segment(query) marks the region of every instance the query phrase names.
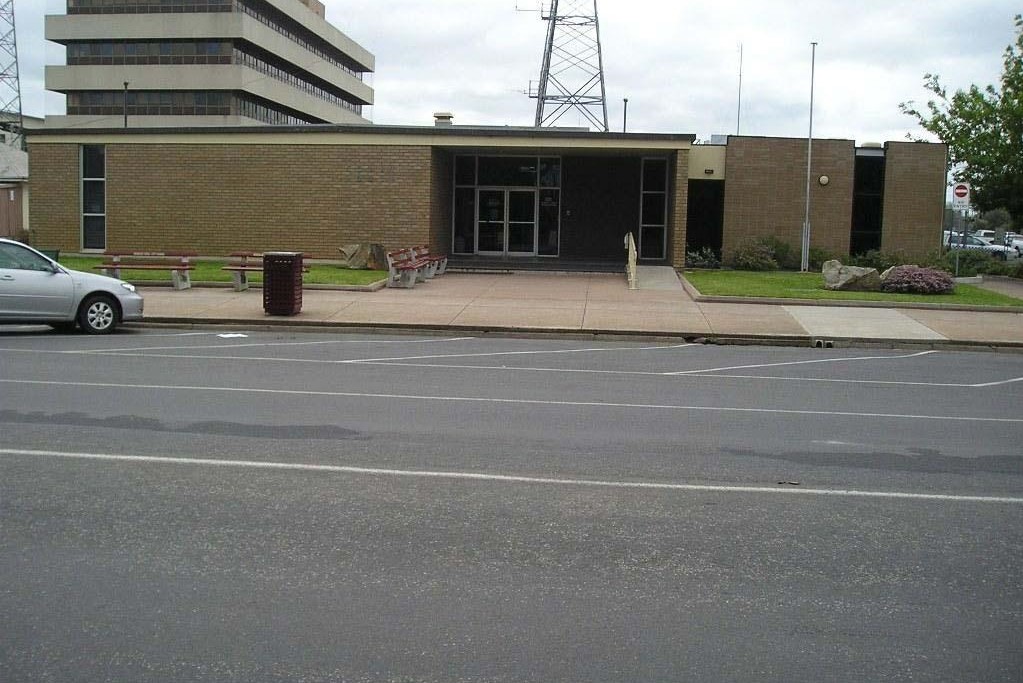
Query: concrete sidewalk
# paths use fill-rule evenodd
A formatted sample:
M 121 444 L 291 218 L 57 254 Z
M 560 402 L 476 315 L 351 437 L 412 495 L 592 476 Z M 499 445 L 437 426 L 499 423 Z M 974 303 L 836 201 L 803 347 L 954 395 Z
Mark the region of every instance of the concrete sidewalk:
M 382 289 L 373 293 L 305 288 L 301 314 L 288 317 L 264 315 L 261 289 L 237 292 L 230 289 L 197 287 L 182 292 L 162 287 L 143 288 L 147 322 L 179 323 L 272 324 L 453 329 L 472 331 L 548 332 L 614 335 L 662 336 L 727 340 L 752 340 L 811 345 L 819 341 L 839 344 L 955 344 L 1023 348 L 1023 312 L 992 312 L 815 305 L 697 302 L 686 292 L 670 267 L 640 269 L 640 289 L 630 291 L 621 274 L 570 274 L 524 272 L 493 274 L 449 273 L 410 289 Z

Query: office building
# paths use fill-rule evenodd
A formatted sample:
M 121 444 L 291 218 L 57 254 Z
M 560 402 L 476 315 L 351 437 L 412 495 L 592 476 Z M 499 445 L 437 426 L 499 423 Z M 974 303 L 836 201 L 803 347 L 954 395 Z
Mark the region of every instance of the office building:
M 374 56 L 325 20 L 324 6 L 317 0 L 67 0 L 67 14 L 46 16 L 45 37 L 66 47 L 66 64 L 46 67 L 45 88 L 66 94 L 66 116 L 47 116 L 47 127 L 67 128 L 240 126 L 369 123 L 362 110 L 373 102 L 373 90 L 365 79 L 374 69 Z

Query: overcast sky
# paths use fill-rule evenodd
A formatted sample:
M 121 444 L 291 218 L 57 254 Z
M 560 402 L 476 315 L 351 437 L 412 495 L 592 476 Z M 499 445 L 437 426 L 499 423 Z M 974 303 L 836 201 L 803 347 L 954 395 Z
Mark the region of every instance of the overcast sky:
M 906 133 L 927 136 L 897 109 L 900 101 L 928 99 L 922 84 L 925 73 L 938 73 L 950 90 L 999 82 L 1004 48 L 1014 40 L 1013 14 L 1023 10 L 1018 0 L 819 0 L 815 3 L 753 0 L 598 0 L 609 118 L 612 130 L 622 130 L 622 98 L 629 98 L 628 131 L 691 133 L 704 140 L 716 133 L 736 133 L 740 42 L 743 46 L 741 134 L 806 137 L 809 120 L 811 42 L 817 41 L 814 110 L 814 137 L 848 138 L 863 142 L 905 139 Z M 539 0 L 326 0 L 327 20 L 375 54 L 377 71 L 370 79 L 377 101 L 366 113 L 377 124 L 431 125 L 435 111 L 453 111 L 456 124 L 532 125 L 536 101 L 523 94 L 538 77 L 546 30 L 538 12 Z M 63 96 L 43 92 L 43 64 L 63 63 L 63 48 L 43 40 L 43 15 L 64 13 L 64 0 L 15 0 L 23 110 L 29 115 L 63 114 Z M 583 122 L 573 115 L 559 123 L 578 126 Z

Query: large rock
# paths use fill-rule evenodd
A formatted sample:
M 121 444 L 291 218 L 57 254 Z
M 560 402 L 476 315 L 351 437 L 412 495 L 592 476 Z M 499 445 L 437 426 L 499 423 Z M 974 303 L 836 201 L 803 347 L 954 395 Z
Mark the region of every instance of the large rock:
M 856 291 L 879 291 L 881 287 L 881 278 L 876 269 L 853 266 L 845 266 L 836 260 L 831 260 L 824 263 L 822 269 L 824 280 L 825 288 L 829 290 Z
M 369 244 L 352 244 L 339 248 L 345 266 L 352 269 L 386 269 L 386 255 L 383 245 L 371 243 Z

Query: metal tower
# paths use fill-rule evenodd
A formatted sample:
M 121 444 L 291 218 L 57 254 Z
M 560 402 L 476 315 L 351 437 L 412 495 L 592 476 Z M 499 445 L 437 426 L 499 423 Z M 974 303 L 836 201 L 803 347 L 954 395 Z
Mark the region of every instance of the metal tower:
M 551 0 L 549 11 L 541 16 L 548 24 L 547 40 L 539 82 L 535 123 L 537 127 L 554 126 L 561 117 L 574 108 L 594 126 L 605 132 L 609 131 L 605 96 L 604 79 L 596 0 Z
M 0 129 L 14 134 L 9 144 L 24 150 L 23 119 L 20 91 L 14 9 L 14 0 L 0 0 Z

